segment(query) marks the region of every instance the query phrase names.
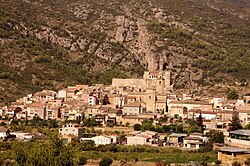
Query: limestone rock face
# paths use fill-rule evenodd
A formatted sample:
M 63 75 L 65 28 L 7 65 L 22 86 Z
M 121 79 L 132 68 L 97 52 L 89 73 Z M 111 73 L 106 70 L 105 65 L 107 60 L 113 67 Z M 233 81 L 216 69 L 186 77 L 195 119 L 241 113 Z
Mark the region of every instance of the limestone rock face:
M 115 38 L 117 40 L 115 41 L 122 42 L 126 39 L 123 39 L 126 37 L 127 29 L 123 27 L 118 27 Z
M 151 71 L 160 70 L 171 70 L 173 83 L 184 83 L 189 87 L 196 87 L 198 82 L 204 79 L 205 75 L 202 70 L 194 68 L 192 65 L 196 57 L 186 53 L 192 52 L 192 48 L 187 48 L 175 41 L 171 41 L 171 36 L 160 34 L 165 29 L 161 29 L 160 24 L 166 24 L 170 28 L 180 30 L 192 35 L 202 35 L 202 33 L 194 29 L 189 21 L 183 21 L 187 11 L 177 13 L 162 4 L 162 6 L 150 0 L 143 3 L 136 0 L 131 0 L 122 2 L 98 0 L 89 0 L 76 2 L 72 2 L 67 0 L 59 2 L 56 4 L 47 6 L 45 1 L 33 2 L 26 0 L 22 1 L 31 5 L 41 6 L 46 5 L 46 12 L 55 12 L 56 17 L 50 18 L 45 14 L 40 16 L 46 23 L 40 26 L 31 27 L 21 21 L 19 25 L 15 25 L 15 29 L 21 30 L 24 35 L 32 35 L 40 39 L 63 47 L 71 53 L 77 55 L 96 58 L 102 60 L 106 63 L 112 63 L 111 66 L 121 66 L 127 70 L 138 67 L 143 67 Z M 149 27 L 150 23 L 157 23 L 152 31 Z M 215 7 L 210 4 L 202 4 L 211 8 Z M 203 39 L 200 41 L 206 43 Z M 212 43 L 207 42 L 208 45 Z
M 89 40 L 85 38 L 83 39 L 81 38 L 76 41 L 78 45 L 81 50 L 85 49 L 85 47 L 89 44 Z

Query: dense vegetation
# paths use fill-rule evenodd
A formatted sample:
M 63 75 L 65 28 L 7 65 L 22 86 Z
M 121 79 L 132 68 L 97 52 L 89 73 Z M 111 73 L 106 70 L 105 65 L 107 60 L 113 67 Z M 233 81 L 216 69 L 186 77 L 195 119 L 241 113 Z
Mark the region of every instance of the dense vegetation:
M 50 133 L 46 141 L 18 142 L 17 141 L 11 142 L 0 142 L 1 152 L 0 161 L 5 164 L 10 163 L 17 165 L 35 165 L 39 166 L 44 165 L 83 165 L 87 159 L 102 159 L 109 160 L 106 157 L 116 160 L 125 161 L 147 161 L 151 162 L 162 161 L 176 163 L 187 163 L 190 161 L 195 161 L 200 162 L 204 161 L 208 162 L 212 162 L 216 160 L 216 152 L 201 153 L 194 151 L 191 153 L 189 152 L 171 148 L 165 148 L 142 146 L 132 146 L 102 145 L 95 147 L 92 143 L 86 142 L 79 143 L 75 142 L 65 145 L 55 134 Z M 105 162 L 111 162 L 110 161 L 103 161 Z
M 182 48 L 179 52 L 186 56 L 192 57 L 193 61 L 192 67 L 203 69 L 204 71 L 208 71 L 208 75 L 214 75 L 219 72 L 235 75 L 237 74 L 238 79 L 249 78 L 249 72 L 250 55 L 249 46 L 250 32 L 249 26 L 243 25 L 234 25 L 224 20 L 214 20 L 194 19 L 192 25 L 194 29 L 200 32 L 206 32 L 210 31 L 212 40 L 194 32 L 185 31 L 179 28 L 171 27 L 169 22 L 152 22 L 148 24 L 148 30 L 156 34 L 161 38 L 157 38 L 157 40 L 165 41 L 163 46 L 157 49 L 159 50 L 164 49 L 168 46 L 177 46 Z M 213 31 L 213 25 L 219 25 L 219 29 L 216 29 L 215 34 Z M 225 35 L 226 39 L 222 40 L 218 37 Z

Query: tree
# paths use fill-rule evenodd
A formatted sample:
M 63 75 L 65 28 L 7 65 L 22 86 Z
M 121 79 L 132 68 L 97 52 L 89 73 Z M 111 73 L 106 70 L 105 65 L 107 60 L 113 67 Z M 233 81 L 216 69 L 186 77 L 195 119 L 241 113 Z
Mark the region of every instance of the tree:
M 237 91 L 235 90 L 229 90 L 227 93 L 227 99 L 232 100 L 237 100 L 239 97 L 239 95 Z
M 151 121 L 149 120 L 144 120 L 142 123 L 141 129 L 142 131 L 151 130 L 153 129 L 153 125 Z
M 215 163 L 215 165 L 219 166 L 222 162 L 220 160 L 216 160 Z
M 240 120 L 238 116 L 236 115 L 235 114 L 232 118 L 232 120 L 230 120 L 230 130 L 235 130 L 242 129 L 243 128 L 240 122 Z
M 128 122 L 124 125 L 127 127 L 129 127 L 130 123 Z
M 200 113 L 199 117 L 197 119 L 197 124 L 200 129 L 200 130 L 203 134 L 204 130 L 203 119 L 201 113 Z
M 104 158 L 100 161 L 99 166 L 110 166 L 112 163 L 113 162 L 111 158 L 106 157 Z
M 241 163 L 240 163 L 236 161 L 234 162 L 233 162 L 232 166 L 241 166 Z
M 175 114 L 174 117 L 176 119 L 180 116 L 177 114 Z
M 19 125 L 19 120 L 14 119 L 12 120 L 10 125 Z
M 250 166 L 250 158 L 249 158 L 244 162 L 246 166 Z
M 162 133 L 163 131 L 162 126 L 159 125 L 155 126 L 154 132 L 155 131 L 159 133 Z
M 172 128 L 168 125 L 163 125 L 162 127 L 164 131 L 165 132 L 169 132 L 171 129 Z
M 158 123 L 166 122 L 167 121 L 165 117 L 160 117 L 158 121 Z
M 224 137 L 223 132 L 216 130 L 210 130 L 207 134 L 206 132 L 206 136 L 210 138 L 208 139 L 212 142 L 210 143 L 224 143 Z
M 2 122 L 1 121 L 0 126 L 6 126 L 8 125 L 4 122 Z
M 177 133 L 181 133 L 185 131 L 184 130 L 183 125 L 177 125 L 176 127 L 176 131 Z
M 135 132 L 136 131 L 140 131 L 141 129 L 141 125 L 139 124 L 135 124 L 134 127 Z
M 106 94 L 103 99 L 102 104 L 105 105 L 110 104 L 109 99 L 107 95 L 108 94 Z
M 250 124 L 247 124 L 244 128 L 244 129 L 249 130 L 250 130 Z
M 82 156 L 80 157 L 79 157 L 78 161 L 78 165 L 85 165 L 87 162 L 87 158 Z
M 202 163 L 201 161 L 201 166 L 207 166 L 208 165 L 207 162 L 203 161 Z
M 187 132 L 189 133 L 198 132 L 200 131 L 198 126 L 196 124 L 195 126 L 191 126 L 188 130 Z

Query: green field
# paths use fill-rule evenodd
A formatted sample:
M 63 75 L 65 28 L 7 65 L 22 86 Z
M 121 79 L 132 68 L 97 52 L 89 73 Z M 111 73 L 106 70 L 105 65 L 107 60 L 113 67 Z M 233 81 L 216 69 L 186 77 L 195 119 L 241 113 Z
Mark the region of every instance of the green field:
M 185 151 L 173 148 L 159 148 L 143 146 L 139 147 L 147 149 L 143 152 L 130 152 L 132 151 L 126 152 L 108 152 L 88 151 L 82 152 L 82 155 L 89 159 L 97 159 L 105 157 L 109 157 L 114 159 L 117 160 L 121 160 L 134 161 L 138 159 L 139 161 L 154 162 L 159 162 L 161 161 L 175 163 L 187 163 L 191 161 L 201 162 L 205 161 L 205 162 L 209 163 L 213 162 L 217 160 L 217 154 L 215 151 L 206 153 L 200 153 L 196 151 Z M 129 150 L 135 147 L 137 146 L 132 147 L 128 147 Z M 150 152 L 151 150 L 156 152 Z M 156 149 L 160 151 L 157 152 Z

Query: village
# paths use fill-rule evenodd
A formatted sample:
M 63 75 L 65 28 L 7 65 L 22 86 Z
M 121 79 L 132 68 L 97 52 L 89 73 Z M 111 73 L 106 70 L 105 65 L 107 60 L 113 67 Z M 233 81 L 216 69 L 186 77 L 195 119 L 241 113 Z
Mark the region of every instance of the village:
M 97 145 L 115 144 L 132 145 L 142 145 L 166 147 L 172 147 L 190 150 L 198 150 L 204 148 L 209 140 L 208 132 L 213 131 L 217 131 L 223 133 L 223 140 L 213 142 L 213 148 L 218 149 L 218 159 L 224 164 L 231 164 L 236 161 L 243 164 L 250 156 L 250 130 L 242 129 L 249 127 L 250 121 L 250 96 L 243 96 L 242 99 L 230 100 L 225 96 L 203 97 L 195 96 L 191 94 L 175 94 L 171 81 L 170 71 L 162 68 L 156 71 L 145 71 L 142 79 L 121 79 L 113 78 L 112 85 L 108 86 L 100 84 L 92 85 L 83 85 L 69 86 L 58 91 L 46 90 L 25 96 L 0 109 L 1 121 L 0 136 L 2 138 L 14 136 L 14 139 L 29 140 L 40 137 L 41 133 L 11 131 L 8 126 L 13 120 L 31 120 L 37 118 L 44 120 L 54 120 L 62 123 L 58 131 L 60 136 L 67 142 L 71 142 L 75 137 L 81 141 L 92 141 Z M 232 129 L 232 120 L 237 118 L 241 127 L 236 130 Z M 99 135 L 97 132 L 91 135 L 91 131 L 87 134 L 85 129 L 89 127 L 92 130 L 100 130 Z M 201 124 L 192 127 L 188 126 L 191 122 Z M 123 133 L 123 138 L 113 131 L 118 131 Z

